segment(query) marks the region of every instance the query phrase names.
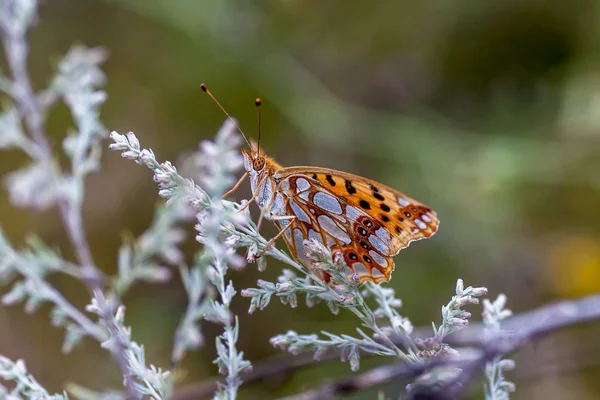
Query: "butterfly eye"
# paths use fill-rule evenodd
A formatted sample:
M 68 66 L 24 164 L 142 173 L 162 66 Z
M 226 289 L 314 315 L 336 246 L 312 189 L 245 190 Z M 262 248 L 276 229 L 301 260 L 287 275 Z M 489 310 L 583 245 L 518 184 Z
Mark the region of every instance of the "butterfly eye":
M 265 161 L 264 157 L 257 157 L 253 162 L 253 166 L 256 171 L 258 171 L 262 170 L 265 166 Z

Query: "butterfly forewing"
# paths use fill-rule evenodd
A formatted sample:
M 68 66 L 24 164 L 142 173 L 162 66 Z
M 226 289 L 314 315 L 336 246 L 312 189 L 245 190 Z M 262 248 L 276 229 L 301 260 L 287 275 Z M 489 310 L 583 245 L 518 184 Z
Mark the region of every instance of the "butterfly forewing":
M 279 168 L 273 175 L 276 185 L 276 192 L 281 194 L 285 201 L 285 213 L 296 217 L 291 226 L 284 236 L 290 250 L 295 257 L 304 262 L 303 240 L 315 238 L 332 249 L 332 253 L 341 252 L 348 267 L 348 274 L 357 273 L 361 282 L 369 280 L 378 283 L 384 280 L 389 281 L 394 267 L 393 256 L 413 241 L 428 238 L 436 232 L 439 222 L 435 213 L 431 209 L 401 193 L 381 184 L 358 176 L 324 168 L 312 167 Z M 285 228 L 289 222 L 275 221 L 280 229 Z

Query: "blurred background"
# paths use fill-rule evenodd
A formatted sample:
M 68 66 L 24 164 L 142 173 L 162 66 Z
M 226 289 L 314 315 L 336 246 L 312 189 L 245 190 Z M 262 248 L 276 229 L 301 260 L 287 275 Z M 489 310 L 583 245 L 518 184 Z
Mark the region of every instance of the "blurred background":
M 595 0 L 515 0 L 480 2 L 457 0 L 350 2 L 346 1 L 124 0 L 51 0 L 41 5 L 38 24 L 30 33 L 30 69 L 38 89 L 48 83 L 54 67 L 73 42 L 106 48 L 111 56 L 106 64 L 108 101 L 103 108 L 103 121 L 108 130 L 134 131 L 144 146 L 152 148 L 160 160 L 176 161 L 215 134 L 225 117 L 198 86 L 204 81 L 250 136 L 256 136 L 255 96 L 263 99 L 263 148 L 285 166 L 314 165 L 355 173 L 394 187 L 437 210 L 441 223 L 438 234 L 399 253 L 390 285 L 405 302 L 401 310 L 417 327 L 440 321 L 440 307 L 450 299 L 458 276 L 468 285 L 488 286 L 491 298 L 505 292 L 509 308 L 518 313 L 548 302 L 600 292 L 600 10 Z M 122 388 L 118 372 L 108 354 L 89 339 L 69 356 L 60 353 L 63 331 L 49 327 L 48 307 L 31 316 L 17 307 L 0 309 L 0 355 L 24 358 L 33 374 L 52 391 L 59 391 L 70 381 L 95 389 Z M 106 150 L 102 171 L 89 178 L 85 206 L 85 222 L 97 263 L 108 273 L 114 272 L 116 252 L 123 236 L 141 234 L 149 225 L 159 196 L 149 171 Z M 513 355 L 518 368 L 508 375 L 518 386 L 513 399 L 596 399 L 600 397 L 600 324 L 563 331 Z M 236 297 L 233 305 L 242 325 L 239 346 L 252 363 L 280 353 L 267 339 L 284 331 L 353 333 L 358 320 L 348 311 L 333 317 L 326 306 L 289 308 L 275 301 L 264 311 L 247 316 L 248 299 Z M 176 273 L 168 285 L 137 285 L 124 300 L 135 340 L 146 345 L 147 361 L 168 368 L 173 333 L 187 302 Z M 240 398 L 259 399 L 294 393 L 351 374 L 348 365 L 337 360 L 244 386 Z M 68 242 L 55 212 L 37 214 L 11 207 L 4 191 L 0 195 L 0 224 L 14 243 L 21 243 L 26 232 L 36 232 L 71 257 Z M 185 359 L 186 384 L 216 376 L 214 340 L 221 328 L 204 323 L 207 345 Z M 253 265 L 230 275 L 237 289 L 254 286 L 257 279 L 275 280 L 282 267 L 272 259 L 263 274 Z M 56 144 L 71 124 L 65 107 L 51 115 L 49 129 Z M 75 281 L 53 280 L 79 307 L 87 303 L 86 290 Z M 26 162 L 21 154 L 4 152 L 0 157 L 0 175 Z M 397 382 L 384 388 L 389 397 L 406 384 Z M 363 359 L 362 370 L 386 361 Z M 186 245 L 189 259 L 198 246 L 190 239 Z M 375 398 L 376 391 L 368 391 L 353 398 Z M 263 233 L 268 238 L 276 232 L 268 222 Z M 474 385 L 473 398 L 481 398 L 480 385 Z M 480 307 L 469 309 L 479 321 Z M 237 199 L 250 197 L 246 186 Z

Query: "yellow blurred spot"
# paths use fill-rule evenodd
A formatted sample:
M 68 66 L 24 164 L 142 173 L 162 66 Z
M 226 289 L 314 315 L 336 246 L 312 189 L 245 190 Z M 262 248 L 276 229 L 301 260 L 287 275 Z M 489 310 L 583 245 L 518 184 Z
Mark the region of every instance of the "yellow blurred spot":
M 555 291 L 562 297 L 575 297 L 589 294 L 600 291 L 600 243 L 588 237 L 572 237 L 567 240 L 562 242 L 555 246 L 550 253 L 549 265 L 553 274 L 552 281 Z

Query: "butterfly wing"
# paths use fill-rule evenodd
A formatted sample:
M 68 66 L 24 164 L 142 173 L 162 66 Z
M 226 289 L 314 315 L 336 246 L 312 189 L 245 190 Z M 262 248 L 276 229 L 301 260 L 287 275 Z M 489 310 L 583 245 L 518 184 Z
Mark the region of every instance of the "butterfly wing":
M 325 244 L 334 252 L 341 251 L 348 267 L 348 273 L 358 273 L 361 282 L 369 280 L 378 283 L 384 280 L 389 281 L 394 267 L 393 256 L 414 241 L 429 238 L 438 230 L 439 222 L 436 213 L 426 206 L 400 192 L 379 183 L 354 175 L 325 168 L 311 167 L 293 167 L 279 169 L 274 175 L 278 191 L 286 197 L 286 215 L 293 215 L 297 218 L 290 222 L 276 221 L 281 230 L 289 223 L 293 224 L 284 236 L 290 250 L 300 261 L 306 261 L 302 241 L 313 238 Z

